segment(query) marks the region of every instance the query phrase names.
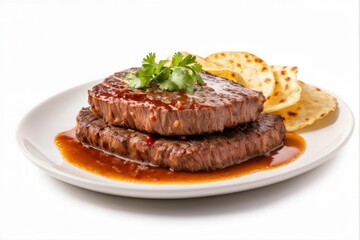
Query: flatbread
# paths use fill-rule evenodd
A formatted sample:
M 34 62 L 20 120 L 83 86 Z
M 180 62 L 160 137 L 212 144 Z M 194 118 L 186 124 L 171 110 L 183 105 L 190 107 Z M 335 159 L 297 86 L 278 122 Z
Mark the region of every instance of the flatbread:
M 312 124 L 319 119 L 323 118 L 331 112 L 336 110 L 337 106 L 337 99 L 328 93 L 324 91 L 319 88 L 305 83 L 299 80 L 298 83 L 302 89 L 301 94 L 300 100 L 295 104 L 289 107 L 273 112 L 276 114 L 281 115 L 284 119 L 284 123 L 286 127 L 287 131 L 296 131 L 308 125 Z
M 298 69 L 297 67 L 283 66 L 271 66 L 271 69 L 274 75 L 275 79 L 275 88 L 273 94 L 269 96 L 264 104 L 264 112 L 273 112 L 290 106 L 298 102 L 300 98 L 301 94 L 301 88 L 297 80 L 297 75 Z
M 251 89 L 255 90 L 260 91 L 264 94 L 265 98 L 271 96 L 274 90 L 275 86 L 275 79 L 270 67 L 261 59 L 253 54 L 245 52 L 231 51 L 226 52 L 221 52 L 212 54 L 206 57 L 205 60 L 220 65 L 224 67 L 232 70 L 240 74 L 245 82 L 245 86 Z

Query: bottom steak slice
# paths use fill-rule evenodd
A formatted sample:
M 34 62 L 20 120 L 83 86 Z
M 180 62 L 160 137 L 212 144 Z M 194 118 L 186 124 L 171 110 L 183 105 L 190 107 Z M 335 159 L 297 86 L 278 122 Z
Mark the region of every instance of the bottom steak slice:
M 224 132 L 204 135 L 171 138 L 148 134 L 126 128 L 112 126 L 108 124 L 100 117 L 94 114 L 87 108 L 83 108 L 79 113 L 77 117 L 76 136 L 80 142 L 87 146 L 106 151 L 121 157 L 156 166 L 169 168 L 175 171 L 206 171 L 220 169 L 240 163 L 254 157 L 264 155 L 277 148 L 283 145 L 285 134 L 285 128 L 281 117 L 273 114 L 261 114 L 256 121 L 240 125 L 238 127 L 224 130 Z

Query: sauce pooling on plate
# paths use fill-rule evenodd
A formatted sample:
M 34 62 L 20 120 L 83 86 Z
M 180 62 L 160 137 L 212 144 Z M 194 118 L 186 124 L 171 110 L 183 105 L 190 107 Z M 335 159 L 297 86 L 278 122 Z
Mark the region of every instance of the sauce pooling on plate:
M 114 156 L 92 148 L 88 148 L 82 145 L 75 137 L 75 129 L 59 133 L 55 138 L 55 142 L 64 157 L 69 163 L 92 173 L 115 180 L 139 183 L 168 184 L 185 184 L 209 182 L 230 179 L 261 171 L 270 170 L 290 163 L 298 158 L 305 150 L 306 144 L 303 138 L 299 135 L 295 133 L 287 133 L 283 146 L 273 151 L 266 156 L 257 157 L 244 162 L 237 165 L 218 170 L 206 172 L 175 172 L 165 168 L 155 167 L 141 164 Z

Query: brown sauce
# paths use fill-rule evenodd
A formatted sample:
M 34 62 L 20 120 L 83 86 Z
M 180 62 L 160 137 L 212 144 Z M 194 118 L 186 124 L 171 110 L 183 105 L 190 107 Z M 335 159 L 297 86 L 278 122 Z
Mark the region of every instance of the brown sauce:
M 194 85 L 195 90 L 194 93 L 190 93 L 174 91 L 174 92 L 160 90 L 157 86 L 151 85 L 145 89 L 134 89 L 129 87 L 124 79 L 125 79 L 128 72 L 136 73 L 137 68 L 133 68 L 115 74 L 105 79 L 102 83 L 95 86 L 90 91 L 90 96 L 101 101 L 118 101 L 125 100 L 135 105 L 159 108 L 169 111 L 178 110 L 197 109 L 208 108 L 225 105 L 226 106 L 230 106 L 232 102 L 237 101 L 248 95 L 233 87 L 234 83 L 230 81 L 225 81 L 211 75 L 202 73 L 202 77 L 206 80 L 206 84 L 202 86 Z M 243 94 L 245 96 L 238 96 Z
M 145 104 L 150 106 L 154 106 L 158 108 L 162 108 L 170 111 L 173 110 L 180 110 L 202 108 L 207 106 L 199 102 L 194 98 L 189 97 L 187 93 L 183 92 L 165 92 L 160 90 L 156 87 L 150 87 L 145 90 L 141 89 L 133 89 L 129 88 L 125 82 L 120 80 L 113 79 L 110 77 L 101 84 L 99 86 L 95 86 L 92 91 L 95 97 L 101 100 L 106 101 L 113 101 L 116 99 L 132 101 L 136 104 Z M 118 79 L 122 79 L 125 77 L 123 76 Z
M 55 139 L 55 143 L 66 160 L 71 164 L 95 174 L 116 180 L 140 183 L 169 184 L 183 183 L 188 184 L 194 183 L 209 182 L 234 178 L 260 171 L 269 170 L 288 164 L 295 160 L 304 152 L 306 145 L 304 139 L 299 135 L 295 133 L 287 133 L 284 146 L 271 152 L 268 156 L 257 157 L 244 162 L 238 165 L 219 170 L 208 172 L 199 172 L 195 173 L 183 172 L 175 172 L 168 169 L 144 165 L 130 161 L 123 160 L 95 149 L 84 147 L 75 137 L 74 129 L 57 134 Z

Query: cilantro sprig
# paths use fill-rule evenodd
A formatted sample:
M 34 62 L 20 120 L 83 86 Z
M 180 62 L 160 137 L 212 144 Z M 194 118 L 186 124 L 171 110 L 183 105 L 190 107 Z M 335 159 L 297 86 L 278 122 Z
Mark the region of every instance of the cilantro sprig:
M 196 57 L 193 55 L 182 55 L 179 51 L 173 55 L 169 67 L 164 65 L 168 62 L 164 59 L 156 63 L 156 53 L 150 53 L 142 60 L 142 67 L 135 74 L 131 73 L 127 74 L 125 79 L 130 87 L 135 88 L 147 88 L 153 81 L 158 85 L 160 89 L 170 91 L 181 91 L 194 92 L 194 82 L 202 86 L 204 82 L 199 74 L 202 70 L 202 66 L 196 62 Z

